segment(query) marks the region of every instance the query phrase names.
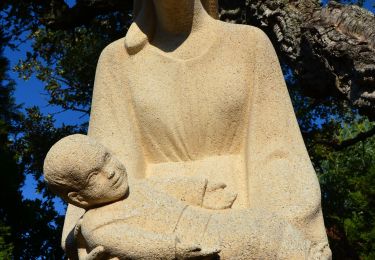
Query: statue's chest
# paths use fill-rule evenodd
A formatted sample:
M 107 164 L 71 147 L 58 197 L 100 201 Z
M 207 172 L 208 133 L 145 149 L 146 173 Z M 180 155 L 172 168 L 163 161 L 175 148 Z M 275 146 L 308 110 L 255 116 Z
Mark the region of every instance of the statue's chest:
M 201 117 L 208 116 L 212 119 L 219 114 L 230 117 L 237 116 L 247 107 L 252 79 L 249 69 L 242 61 L 231 61 L 228 56 L 228 60 L 218 59 L 197 61 L 179 62 L 162 59 L 152 59 L 146 60 L 139 66 L 135 66 L 140 77 L 130 78 L 130 93 L 134 102 L 134 108 L 136 113 L 142 118 L 150 116 L 163 120 L 163 117 L 170 117 L 176 109 L 180 115 Z
M 203 158 L 207 156 L 237 153 L 241 149 L 247 120 L 246 118 L 252 86 L 252 70 L 242 59 L 235 59 L 229 56 L 223 57 L 213 56 L 185 62 L 177 61 L 155 56 L 145 57 L 131 66 L 134 73 L 129 75 L 128 84 L 128 90 L 131 97 L 133 110 L 138 122 L 139 129 L 143 137 L 144 150 L 149 160 L 154 162 L 169 161 L 183 161 Z

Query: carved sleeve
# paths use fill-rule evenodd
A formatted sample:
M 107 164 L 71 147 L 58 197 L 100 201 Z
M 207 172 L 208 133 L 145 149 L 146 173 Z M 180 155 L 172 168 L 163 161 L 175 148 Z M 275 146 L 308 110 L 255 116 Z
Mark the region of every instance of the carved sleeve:
M 226 185 L 222 183 L 213 182 L 203 177 L 173 176 L 175 175 L 163 175 L 161 176 L 154 176 L 146 180 L 150 183 L 154 189 L 164 192 L 173 197 L 184 202 L 189 205 L 218 210 L 231 208 L 238 195 L 231 192 L 226 189 Z
M 304 144 L 276 53 L 268 37 L 260 29 L 253 29 L 252 40 L 255 41 L 254 80 L 251 92 L 246 157 L 250 205 L 268 210 L 277 214 L 285 219 L 302 232 L 313 242 L 320 242 L 327 241 L 321 210 L 321 200 L 319 184 Z
M 134 178 L 144 178 L 144 159 L 141 141 L 136 120 L 132 106 L 132 100 L 129 92 L 127 88 L 128 86 L 126 62 L 129 58 L 123 46 L 123 40 L 119 40 L 111 44 L 105 48 L 100 56 L 97 67 L 90 118 L 88 135 L 98 141 L 109 149 L 126 167 L 130 181 Z
M 176 176 L 172 174 L 167 174 L 169 175 L 153 176 L 147 180 L 151 185 L 155 189 L 164 192 L 173 197 L 179 200 L 186 202 L 187 204 L 201 207 L 203 203 L 204 196 L 206 191 L 207 183 L 207 179 L 198 177 Z
M 99 246 L 103 246 L 106 253 L 111 257 L 117 257 L 120 259 L 175 259 L 176 255 L 176 246 L 177 240 L 175 235 L 171 234 L 172 235 L 159 234 L 147 231 L 146 229 L 141 229 L 127 225 L 128 224 L 121 222 L 110 223 L 97 228 L 89 232 L 85 232 L 85 228 L 83 224 L 82 229 L 82 233 L 90 249 Z

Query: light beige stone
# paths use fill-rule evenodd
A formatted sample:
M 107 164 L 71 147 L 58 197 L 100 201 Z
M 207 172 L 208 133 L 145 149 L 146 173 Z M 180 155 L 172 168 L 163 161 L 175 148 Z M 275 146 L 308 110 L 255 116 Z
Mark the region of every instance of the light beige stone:
M 259 29 L 249 26 L 228 24 L 213 19 L 204 10 L 199 0 L 135 0 L 135 21 L 130 27 L 126 37 L 111 44 L 102 52 L 98 63 L 88 135 L 105 146 L 127 169 L 130 187 L 142 181 L 150 184 L 154 180 L 170 180 L 182 184 L 176 178 L 199 178 L 214 186 L 221 187 L 208 194 L 200 206 L 189 197 L 185 203 L 197 206 L 243 212 L 252 211 L 254 215 L 275 216 L 274 225 L 288 224 L 273 234 L 274 239 L 283 237 L 282 232 L 289 227 L 295 232 L 300 232 L 315 248 L 316 259 L 328 258 L 329 252 L 321 210 L 319 185 L 300 133 L 276 54 L 267 36 Z M 72 254 L 73 230 L 84 211 L 72 205 L 67 210 L 63 234 L 63 247 Z M 260 241 L 272 231 L 264 223 L 264 229 L 257 234 Z M 170 188 L 164 194 L 188 197 Z M 79 252 L 86 252 L 86 245 L 78 238 Z M 204 6 L 215 6 L 215 1 L 207 0 Z M 250 220 L 244 230 L 255 225 Z M 267 248 L 263 248 L 266 259 L 268 255 Z M 199 185 L 192 189 L 198 193 Z M 289 243 L 285 237 L 282 242 Z
M 125 168 L 110 152 L 90 138 L 82 135 L 74 135 L 62 139 L 54 145 L 46 157 L 44 171 L 46 180 L 52 189 L 69 203 L 87 210 L 76 227 L 76 237 L 80 236 L 92 256 L 99 249 L 106 258 L 133 259 L 186 259 L 196 257 L 219 257 L 223 259 L 310 259 L 316 252 L 316 246 L 292 225 L 275 214 L 257 209 L 227 210 L 209 210 L 202 208 L 205 197 L 219 191 L 224 191 L 225 186 L 221 184 L 208 185 L 209 180 L 196 177 L 179 176 L 175 179 L 155 177 L 136 181 L 129 187 Z

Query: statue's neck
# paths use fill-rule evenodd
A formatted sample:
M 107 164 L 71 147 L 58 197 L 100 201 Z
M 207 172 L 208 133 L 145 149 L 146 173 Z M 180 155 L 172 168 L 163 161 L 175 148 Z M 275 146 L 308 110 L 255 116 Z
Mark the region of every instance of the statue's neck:
M 154 0 L 155 9 L 156 15 L 156 29 L 157 33 L 164 35 L 183 35 L 187 36 L 192 33 L 198 31 L 209 15 L 207 14 L 202 5 L 200 0 L 158 0 Z

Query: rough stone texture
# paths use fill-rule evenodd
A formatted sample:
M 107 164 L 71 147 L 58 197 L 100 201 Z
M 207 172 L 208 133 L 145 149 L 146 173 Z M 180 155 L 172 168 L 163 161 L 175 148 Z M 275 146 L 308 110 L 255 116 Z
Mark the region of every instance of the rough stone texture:
M 276 54 L 267 36 L 260 30 L 254 27 L 225 23 L 212 19 L 204 10 L 199 0 L 164 1 L 154 0 L 154 6 L 148 1 L 137 1 L 135 7 L 136 18 L 125 38 L 112 43 L 102 52 L 97 69 L 89 130 L 88 135 L 108 148 L 108 153 L 125 165 L 128 173 L 131 199 L 134 186 L 134 210 L 146 212 L 137 197 L 144 199 L 157 208 L 158 201 L 172 211 L 171 217 L 180 214 L 179 207 L 188 205 L 187 218 L 182 222 L 192 229 L 186 240 L 203 233 L 200 253 L 211 250 L 211 256 L 219 249 L 223 259 L 234 259 L 236 252 L 239 259 L 265 258 L 302 259 L 328 259 L 330 254 L 321 213 L 319 184 L 304 145 L 293 110 Z M 155 213 L 149 215 L 150 224 L 142 224 L 139 228 L 150 226 L 163 229 L 159 231 L 152 230 L 152 235 L 135 230 L 131 232 L 147 241 L 151 239 L 154 243 L 125 244 L 136 251 L 122 252 L 122 244 L 102 244 L 91 237 L 90 228 L 83 230 L 74 239 L 74 231 L 80 216 L 105 215 L 100 205 L 110 202 L 104 192 L 86 192 L 97 199 L 90 201 L 100 208 L 85 213 L 80 207 L 87 207 L 76 202 L 85 194 L 79 192 L 64 196 L 77 206 L 70 205 L 67 212 L 63 235 L 63 246 L 71 256 L 77 251 L 81 254 L 100 254 L 101 249 L 118 252 L 117 258 L 125 258 L 125 254 L 155 252 L 144 257 L 153 258 L 169 253 L 175 256 L 168 248 L 159 252 L 165 234 L 173 221 Z M 187 193 L 175 192 L 183 190 L 184 184 L 191 185 L 183 178 L 197 178 L 208 181 L 202 201 L 188 199 Z M 164 195 L 157 195 L 139 194 L 147 186 L 156 180 L 169 180 L 163 182 Z M 112 237 L 127 231 L 115 226 L 109 227 Z M 114 210 L 113 215 L 122 218 L 129 213 Z M 173 196 L 186 202 L 171 203 Z M 209 207 L 223 212 L 207 213 Z M 191 189 L 199 194 L 201 184 Z M 177 189 L 166 183 L 180 183 Z M 100 218 L 92 217 L 91 221 L 102 223 Z M 178 236 L 184 237 L 186 231 L 183 229 Z M 146 244 L 154 248 L 149 250 L 143 248 Z M 213 220 L 209 225 L 204 221 L 208 218 Z M 201 206 L 206 208 L 201 217 Z M 217 243 L 209 244 L 215 239 L 220 239 Z M 161 225 L 155 225 L 153 221 L 160 221 Z M 309 243 L 310 253 L 305 251 Z M 153 239 L 154 234 L 161 239 Z
M 305 87 L 322 94 L 335 90 L 342 94 L 363 112 L 371 118 L 375 118 L 375 17 L 372 13 L 357 6 L 348 6 L 342 5 L 332 2 L 324 9 L 314 12 L 312 20 L 307 22 L 303 30 L 302 42 L 309 48 L 310 52 L 305 52 L 311 54 L 301 59 L 301 63 L 308 64 L 324 68 L 323 79 L 328 79 L 324 85 L 322 79 L 318 82 L 313 81 Z M 307 72 L 305 66 L 300 73 L 308 74 L 303 77 L 311 79 L 313 75 L 311 72 Z
M 210 184 L 209 180 L 200 177 L 176 176 L 168 176 L 162 175 L 136 181 L 129 187 L 125 168 L 110 152 L 90 138 L 83 135 L 74 135 L 64 138 L 54 145 L 47 155 L 44 168 L 45 178 L 51 188 L 69 203 L 84 208 L 86 212 L 77 224 L 75 231 L 76 239 L 84 240 L 87 249 L 90 253 L 85 258 L 99 257 L 125 259 L 186 259 L 196 257 L 205 258 L 237 259 L 321 259 L 326 243 L 317 245 L 305 238 L 301 232 L 276 214 L 258 209 L 230 210 L 231 206 L 236 197 L 229 193 L 230 204 L 220 208 L 228 210 L 208 210 L 204 206 L 207 195 L 216 206 L 222 204 L 220 199 L 227 192 L 222 184 Z

